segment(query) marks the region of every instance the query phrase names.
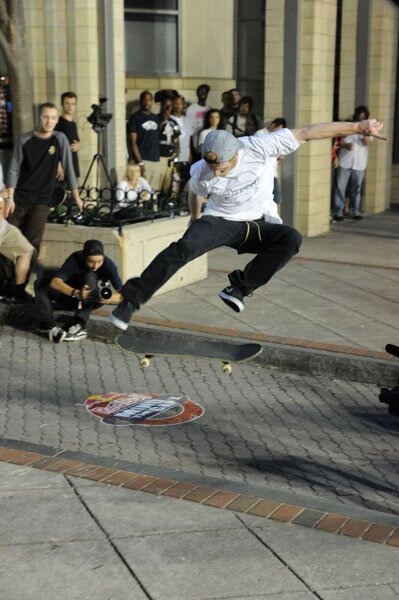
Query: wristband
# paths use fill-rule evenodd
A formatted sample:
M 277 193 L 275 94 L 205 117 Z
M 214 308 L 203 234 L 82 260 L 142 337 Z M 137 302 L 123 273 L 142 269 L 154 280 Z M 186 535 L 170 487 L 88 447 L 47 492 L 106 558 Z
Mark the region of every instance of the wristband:
M 144 162 L 142 161 L 138 163 L 138 166 L 144 166 Z

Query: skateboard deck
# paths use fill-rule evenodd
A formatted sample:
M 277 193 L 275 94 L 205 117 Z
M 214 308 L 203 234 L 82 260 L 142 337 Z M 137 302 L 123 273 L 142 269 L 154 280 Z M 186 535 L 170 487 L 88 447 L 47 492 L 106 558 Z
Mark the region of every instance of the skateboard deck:
M 262 345 L 255 343 L 236 344 L 220 340 L 206 340 L 195 337 L 189 339 L 183 338 L 177 334 L 152 331 L 133 330 L 131 334 L 122 334 L 116 337 L 116 344 L 122 349 L 141 357 L 140 364 L 144 367 L 149 366 L 152 357 L 157 356 L 184 357 L 214 360 L 220 360 L 223 364 L 222 371 L 229 374 L 232 369 L 230 363 L 246 361 L 259 355 L 262 351 Z

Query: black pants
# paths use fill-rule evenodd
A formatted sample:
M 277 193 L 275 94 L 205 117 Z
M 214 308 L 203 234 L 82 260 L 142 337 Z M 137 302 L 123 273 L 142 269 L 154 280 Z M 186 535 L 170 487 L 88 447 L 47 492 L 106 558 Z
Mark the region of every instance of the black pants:
M 47 269 L 35 282 L 35 299 L 34 322 L 36 326 L 45 327 L 49 328 L 55 326 L 54 309 L 65 310 L 74 312 L 74 321 L 70 325 L 79 323 L 85 328 L 93 310 L 102 306 L 99 302 L 93 300 L 89 300 L 81 302 L 77 299 L 63 294 L 50 287 L 50 281 L 56 275 L 56 270 Z M 91 271 L 90 272 L 77 275 L 70 284 L 73 288 L 80 289 L 85 285 L 89 285 L 92 288 L 97 285 L 97 275 Z
M 248 253 L 257 255 L 246 266 L 243 271 L 236 270 L 229 274 L 230 283 L 238 288 L 247 296 L 259 287 L 267 283 L 275 273 L 283 267 L 299 250 L 302 238 L 296 230 L 288 226 L 266 222 L 262 219 L 247 222 L 226 220 L 220 217 L 204 216 L 189 227 L 181 239 L 173 243 L 155 258 L 139 277 L 129 279 L 122 288 L 121 292 L 124 298 L 130 302 L 136 310 L 144 303 L 182 267 L 190 261 L 215 248 L 226 246 L 236 249 L 238 253 Z

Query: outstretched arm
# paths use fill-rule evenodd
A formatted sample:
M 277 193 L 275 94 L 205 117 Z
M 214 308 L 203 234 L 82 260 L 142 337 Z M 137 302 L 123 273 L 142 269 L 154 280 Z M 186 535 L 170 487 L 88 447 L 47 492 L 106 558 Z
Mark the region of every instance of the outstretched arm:
M 306 141 L 332 138 L 341 136 L 344 137 L 354 134 L 362 134 L 366 136 L 378 136 L 384 124 L 374 119 L 371 119 L 358 122 L 333 122 L 316 124 L 297 129 L 293 129 L 292 132 L 299 142 L 302 143 Z

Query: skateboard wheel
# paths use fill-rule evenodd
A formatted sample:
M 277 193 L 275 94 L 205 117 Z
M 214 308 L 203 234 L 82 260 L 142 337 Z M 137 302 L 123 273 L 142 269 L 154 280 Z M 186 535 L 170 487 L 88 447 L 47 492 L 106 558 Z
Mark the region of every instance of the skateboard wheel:
M 223 373 L 227 374 L 231 374 L 232 370 L 232 368 L 230 364 L 229 363 L 225 363 L 222 369 Z
M 150 364 L 150 359 L 146 357 L 145 357 L 141 359 L 140 363 L 142 367 L 148 367 Z

